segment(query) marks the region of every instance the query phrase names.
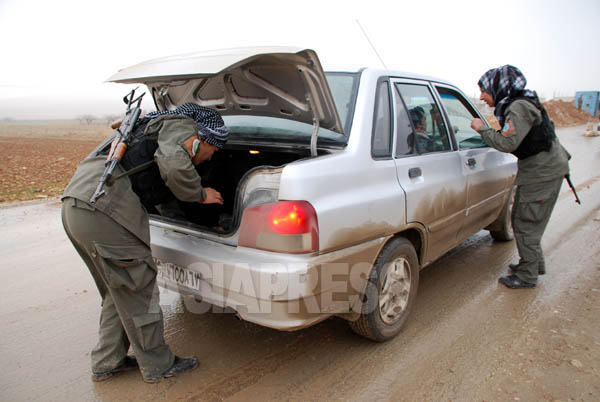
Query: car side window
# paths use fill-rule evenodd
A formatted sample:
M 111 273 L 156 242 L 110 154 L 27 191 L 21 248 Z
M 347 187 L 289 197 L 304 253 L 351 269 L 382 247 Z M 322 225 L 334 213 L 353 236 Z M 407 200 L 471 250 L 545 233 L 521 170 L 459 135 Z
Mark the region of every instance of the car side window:
M 460 149 L 478 148 L 487 146 L 480 135 L 474 130 L 470 126 L 472 120 L 479 117 L 466 100 L 460 94 L 445 87 L 436 87 L 453 129 L 456 140 Z
M 396 119 L 404 119 L 401 113 L 407 113 L 409 118 L 409 124 L 411 124 L 411 132 L 404 138 L 400 138 L 401 132 L 398 133 L 398 143 L 396 155 L 414 155 L 451 150 L 448 134 L 443 118 L 430 90 L 426 85 L 412 84 L 403 84 L 399 83 L 395 85 L 406 108 L 398 109 L 400 114 Z M 398 126 L 399 130 L 405 130 L 406 124 L 398 120 Z
M 391 136 L 391 128 L 389 83 L 386 81 L 381 81 L 378 85 L 376 96 L 372 138 L 372 147 L 371 152 L 373 157 L 376 158 L 391 157 L 391 149 L 392 145 Z

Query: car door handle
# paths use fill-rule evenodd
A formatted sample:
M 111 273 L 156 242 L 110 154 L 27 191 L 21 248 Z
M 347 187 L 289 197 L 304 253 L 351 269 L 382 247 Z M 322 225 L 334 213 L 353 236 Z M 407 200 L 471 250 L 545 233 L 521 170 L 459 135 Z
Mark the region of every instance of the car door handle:
M 476 160 L 473 158 L 469 158 L 467 161 L 466 165 L 470 167 L 474 167 L 476 164 Z
M 409 169 L 408 174 L 409 178 L 414 178 L 418 177 L 422 175 L 422 173 L 421 169 L 417 167 L 418 168 L 413 168 Z

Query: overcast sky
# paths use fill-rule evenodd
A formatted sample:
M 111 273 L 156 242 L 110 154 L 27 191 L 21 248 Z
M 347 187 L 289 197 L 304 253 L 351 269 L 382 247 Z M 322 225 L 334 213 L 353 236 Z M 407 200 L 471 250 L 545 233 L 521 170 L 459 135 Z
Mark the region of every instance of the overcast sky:
M 129 90 L 128 86 L 104 83 L 105 79 L 121 68 L 150 59 L 175 54 L 243 46 L 298 46 L 316 50 L 325 70 L 383 66 L 361 31 L 358 20 L 388 68 L 444 78 L 459 86 L 469 96 L 478 95 L 476 83 L 481 74 L 490 68 L 510 63 L 519 67 L 528 79 L 528 87 L 547 99 L 556 95 L 573 96 L 576 90 L 600 90 L 600 0 L 411 1 L 349 0 L 254 1 L 236 0 L 211 1 L 151 0 L 137 1 L 115 0 L 92 1 L 82 0 L 0 0 L 0 118 L 28 119 L 71 118 L 84 113 L 101 115 L 122 111 L 120 98 Z

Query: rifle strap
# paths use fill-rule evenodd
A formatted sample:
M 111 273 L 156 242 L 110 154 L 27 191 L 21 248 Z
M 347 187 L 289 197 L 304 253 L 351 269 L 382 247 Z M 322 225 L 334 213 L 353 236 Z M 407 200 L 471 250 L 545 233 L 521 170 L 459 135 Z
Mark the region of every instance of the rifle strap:
M 136 167 L 126 171 L 118 175 L 111 179 L 111 183 L 123 177 L 129 176 L 139 172 L 148 168 L 153 164 L 156 162 L 152 160 L 147 162 L 146 162 Z

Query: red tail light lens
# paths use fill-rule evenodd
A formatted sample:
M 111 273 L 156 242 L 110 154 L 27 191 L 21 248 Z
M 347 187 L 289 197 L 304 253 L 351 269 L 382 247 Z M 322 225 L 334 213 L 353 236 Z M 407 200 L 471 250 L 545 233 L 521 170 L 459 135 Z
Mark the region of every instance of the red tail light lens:
M 316 213 L 311 204 L 305 201 L 280 201 L 247 208 L 244 212 L 240 226 L 238 245 L 247 247 L 279 252 L 294 253 L 305 253 L 318 251 L 318 225 Z
M 307 223 L 305 211 L 298 203 L 286 202 L 277 205 L 272 209 L 269 215 L 269 220 L 271 227 L 276 233 L 285 234 L 292 234 L 305 233 L 309 231 L 306 224 Z

